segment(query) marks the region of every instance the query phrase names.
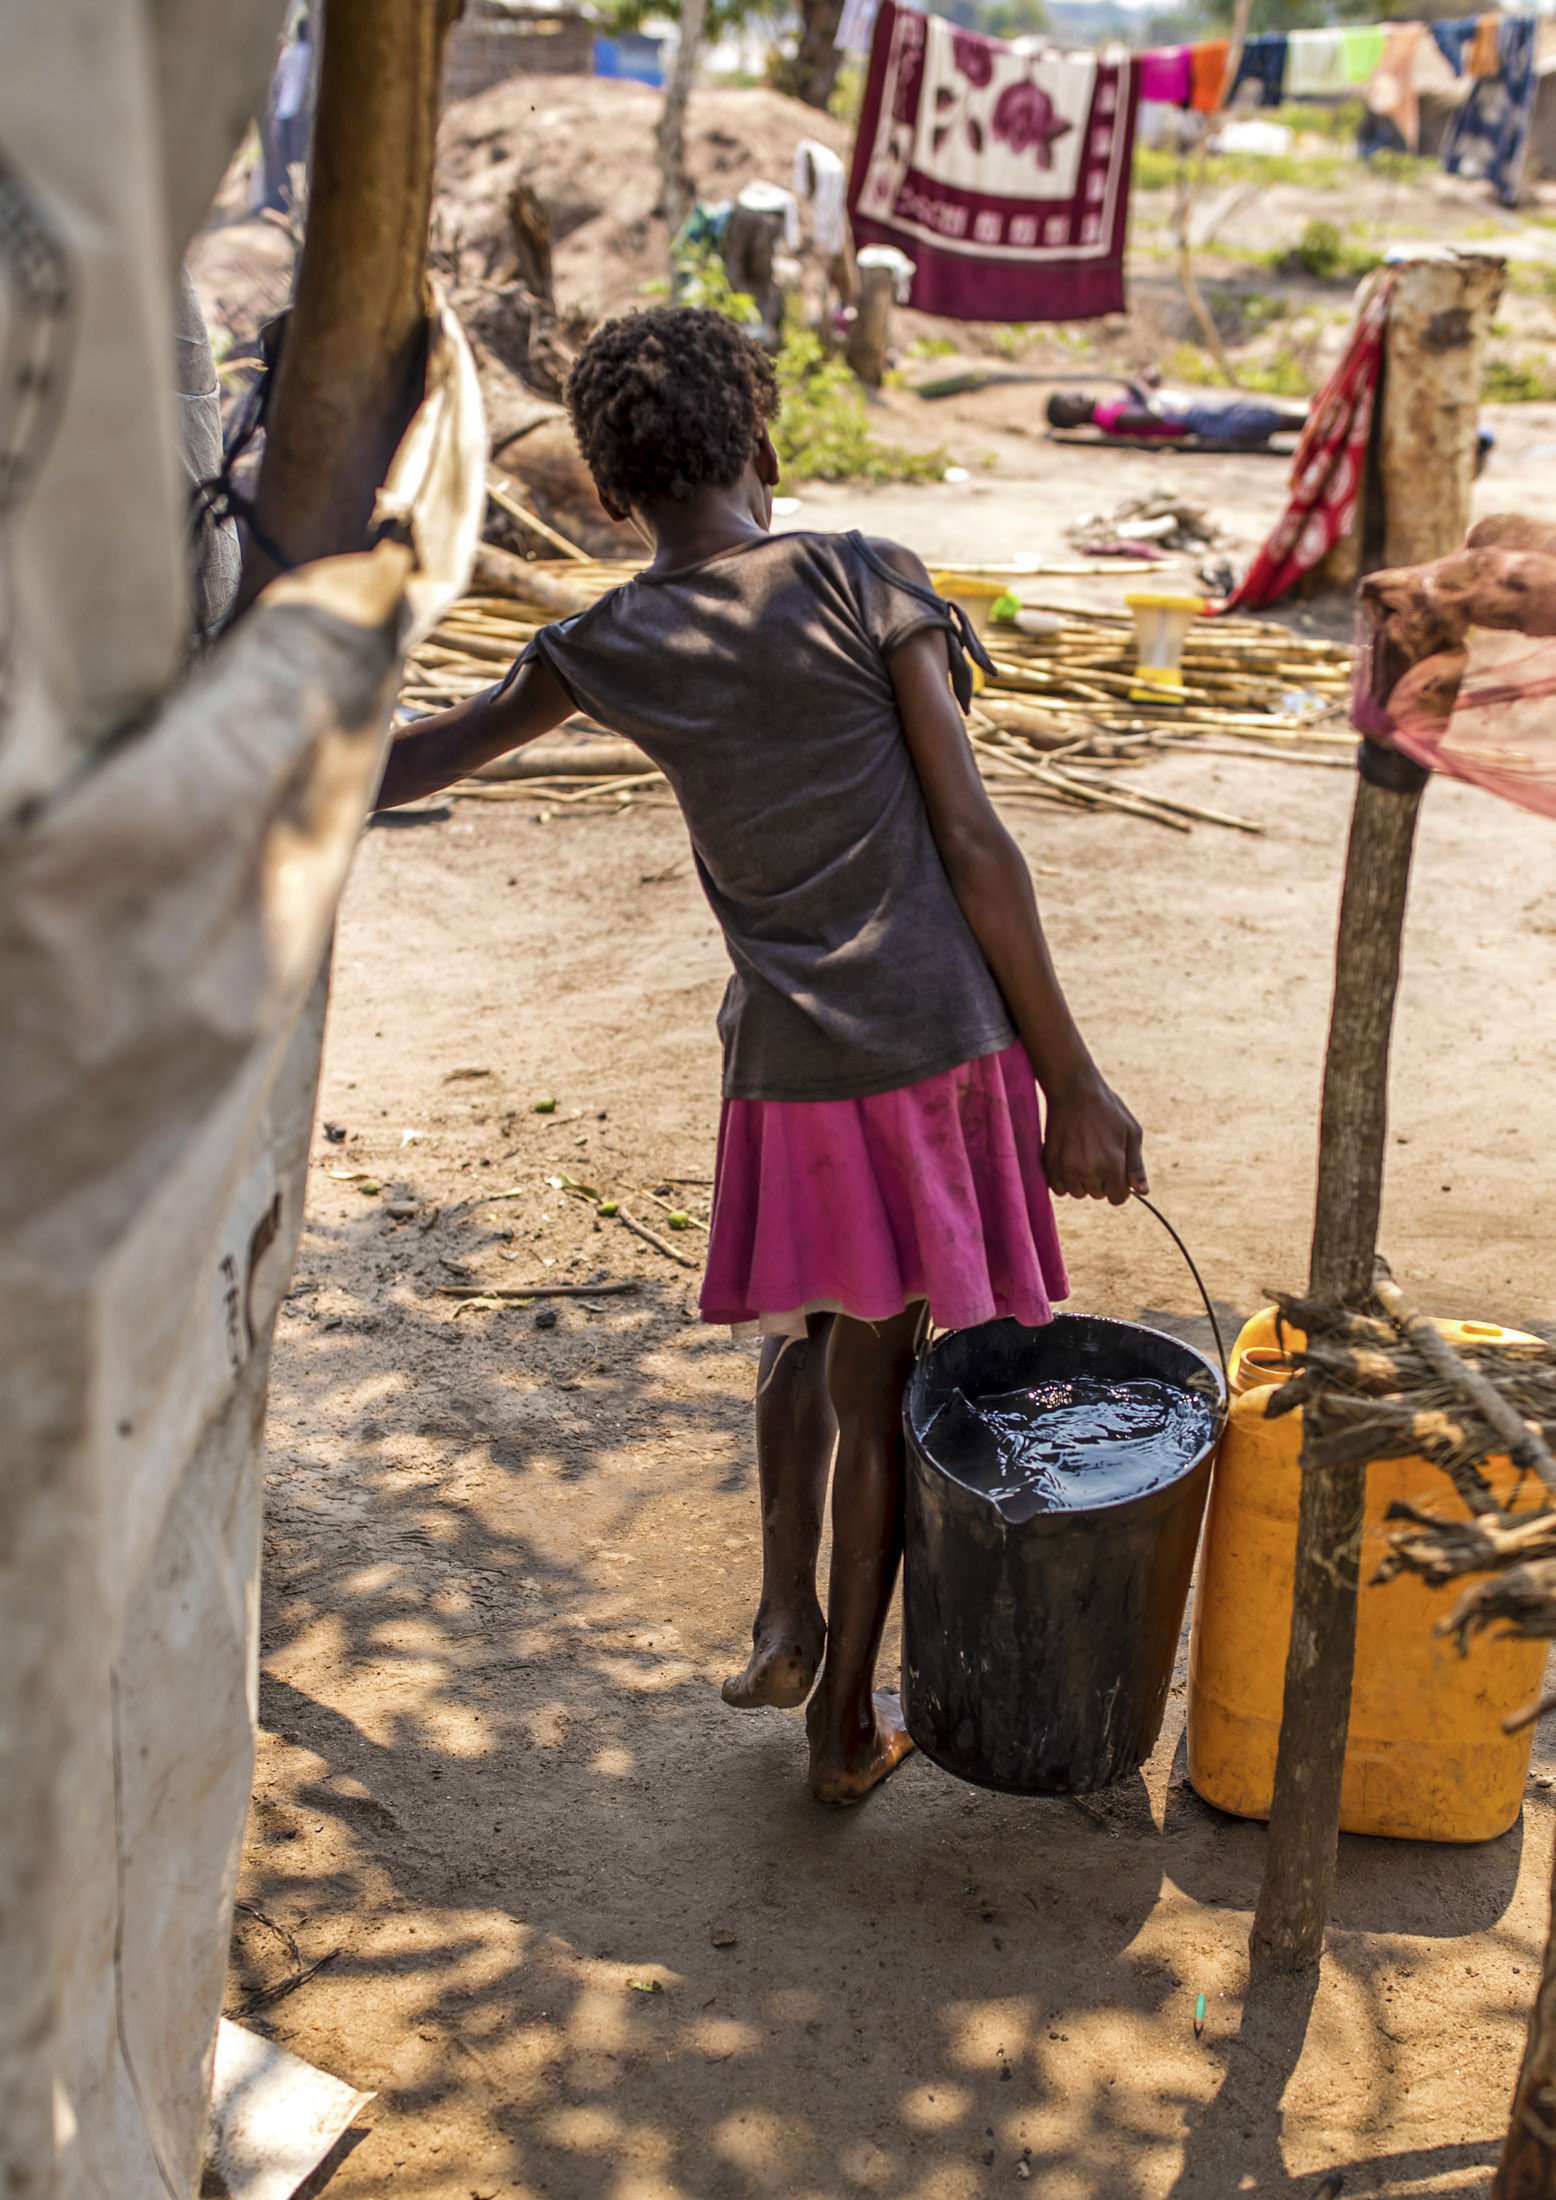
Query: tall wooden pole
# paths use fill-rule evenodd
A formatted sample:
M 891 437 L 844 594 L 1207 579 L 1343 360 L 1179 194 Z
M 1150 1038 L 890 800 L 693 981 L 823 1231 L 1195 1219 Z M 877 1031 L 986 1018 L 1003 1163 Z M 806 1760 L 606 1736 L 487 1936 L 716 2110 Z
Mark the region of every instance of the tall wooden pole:
M 1336 980 L 1323 1089 L 1317 1198 L 1308 1292 L 1315 1297 L 1359 1301 L 1369 1293 L 1376 1247 L 1387 1127 L 1387 1073 L 1411 856 L 1424 772 L 1395 753 L 1366 745 L 1351 824 L 1336 954 Z M 1337 1850 L 1341 1787 L 1353 1673 L 1365 1465 L 1304 1474 L 1300 1494 L 1295 1585 L 1282 1721 L 1264 1874 L 1251 1939 L 1252 1952 L 1284 1969 L 1301 1969 L 1318 1960 L 1329 1909 Z
M 308 218 L 296 294 L 267 412 L 265 454 L 245 563 L 240 609 L 280 570 L 318 557 L 360 549 L 365 542 L 375 497 L 411 413 L 421 398 L 427 305 L 427 252 L 443 37 L 462 0 L 326 0 Z
M 1313 1296 L 1360 1302 L 1372 1288 L 1387 1132 L 1387 1073 L 1414 833 L 1425 773 L 1395 752 L 1364 742 L 1351 824 L 1337 944 L 1335 988 L 1324 1076 L 1317 1193 L 1309 1288 Z M 1306 1969 L 1320 1957 L 1332 1892 L 1353 1671 L 1366 1468 L 1361 1466 L 1304 1475 L 1300 1498 L 1291 1632 L 1265 1870 L 1249 1944 L 1254 1956 L 1288 1970 Z M 1390 300 L 1382 415 L 1378 428 L 1386 554 L 1421 562 L 1456 549 L 1467 527 L 1473 478 L 1481 352 L 1501 285 L 1500 262 L 1451 258 L 1416 261 L 1398 270 Z

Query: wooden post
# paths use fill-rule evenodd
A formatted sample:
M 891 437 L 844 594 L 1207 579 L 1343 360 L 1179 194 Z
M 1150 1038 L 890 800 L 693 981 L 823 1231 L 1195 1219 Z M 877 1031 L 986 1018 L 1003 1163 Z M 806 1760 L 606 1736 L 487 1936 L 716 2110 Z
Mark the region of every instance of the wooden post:
M 376 495 L 410 414 L 421 397 L 427 302 L 428 233 L 443 36 L 461 0 L 326 0 L 308 223 L 296 292 L 267 413 L 265 454 L 238 606 L 242 610 L 283 566 L 363 547 Z
M 1324 1078 L 1310 1296 L 1360 1302 L 1371 1292 L 1386 1145 L 1388 1060 L 1414 834 L 1425 773 L 1395 752 L 1365 743 L 1351 824 L 1336 953 L 1336 978 Z M 1293 1604 L 1281 1732 L 1264 1872 L 1250 1943 L 1253 1955 L 1290 1971 L 1313 1965 L 1320 1957 L 1332 1890 L 1353 1671 L 1365 1466 L 1304 1475 L 1300 1499 Z M 1387 558 L 1403 546 L 1412 563 L 1446 555 L 1463 540 L 1474 468 L 1477 414 L 1465 391 L 1478 392 L 1481 351 L 1501 277 L 1497 263 L 1448 258 L 1417 261 L 1401 270 L 1390 301 L 1381 437 Z
M 856 317 L 850 331 L 846 349 L 847 364 L 865 385 L 879 389 L 884 377 L 889 349 L 897 276 L 890 266 L 869 264 L 867 259 L 858 262 L 859 290 Z
M 1387 1070 L 1410 866 L 1423 772 L 1392 751 L 1368 750 L 1356 790 L 1336 954 L 1336 980 L 1323 1088 L 1317 1200 L 1309 1286 L 1311 1297 L 1360 1300 L 1369 1293 L 1375 1256 L 1387 1122 Z M 1250 1942 L 1253 1954 L 1295 1971 L 1318 1961 L 1327 1920 L 1336 1859 L 1340 1795 L 1353 1672 L 1365 1465 L 1304 1474 L 1300 1491 L 1296 1573 L 1282 1721 L 1264 1874 Z M 1369 768 L 1396 776 L 1393 787 L 1365 776 Z
M 1427 562 L 1459 547 L 1468 528 L 1477 460 L 1478 415 L 1484 346 L 1505 284 L 1506 263 L 1485 254 L 1419 259 L 1400 267 L 1390 299 L 1385 341 L 1384 398 L 1378 432 L 1379 473 L 1384 507 L 1380 546 L 1382 566 L 1389 568 Z
M 1555 1931 L 1547 1941 L 1538 1991 L 1530 2018 L 1523 2060 L 1514 2094 L 1510 2124 L 1491 2190 L 1491 2200 L 1556 2200 L 1556 1935 Z M 1556 1868 L 1553 1864 L 1552 1907 L 1556 1916 Z

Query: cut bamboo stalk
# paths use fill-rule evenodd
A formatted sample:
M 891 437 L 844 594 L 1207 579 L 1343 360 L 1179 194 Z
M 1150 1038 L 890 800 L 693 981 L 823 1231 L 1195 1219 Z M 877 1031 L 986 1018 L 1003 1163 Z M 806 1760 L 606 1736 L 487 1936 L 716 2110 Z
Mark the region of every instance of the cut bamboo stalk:
M 494 475 L 487 476 L 486 491 L 490 500 L 522 527 L 561 550 L 569 560 L 585 564 L 592 563 L 590 555 L 552 527 L 511 493 L 509 487 Z

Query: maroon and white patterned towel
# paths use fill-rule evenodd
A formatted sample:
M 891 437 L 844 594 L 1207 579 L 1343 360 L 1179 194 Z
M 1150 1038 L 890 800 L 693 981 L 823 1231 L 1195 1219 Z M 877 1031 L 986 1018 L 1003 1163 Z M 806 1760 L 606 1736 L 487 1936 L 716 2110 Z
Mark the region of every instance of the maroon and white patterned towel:
M 850 211 L 857 241 L 898 246 L 916 263 L 910 302 L 920 310 L 952 318 L 1004 321 L 1056 321 L 1091 318 L 1124 308 L 1123 262 L 1138 81 L 1135 59 L 1120 49 L 1101 57 L 988 38 L 888 0 L 880 0 L 850 184 Z

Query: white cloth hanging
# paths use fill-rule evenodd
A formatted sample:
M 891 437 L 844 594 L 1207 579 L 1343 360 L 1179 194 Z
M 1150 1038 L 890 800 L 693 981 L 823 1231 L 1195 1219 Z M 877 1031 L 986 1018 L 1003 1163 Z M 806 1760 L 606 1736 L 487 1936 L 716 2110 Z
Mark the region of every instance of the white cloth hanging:
M 871 47 L 879 0 L 846 0 L 834 40 L 835 48 L 849 53 L 868 54 Z
M 847 233 L 846 210 L 846 171 L 839 155 L 821 142 L 806 137 L 796 147 L 791 186 L 796 197 L 812 199 L 815 237 L 819 251 L 830 259 L 845 250 Z

